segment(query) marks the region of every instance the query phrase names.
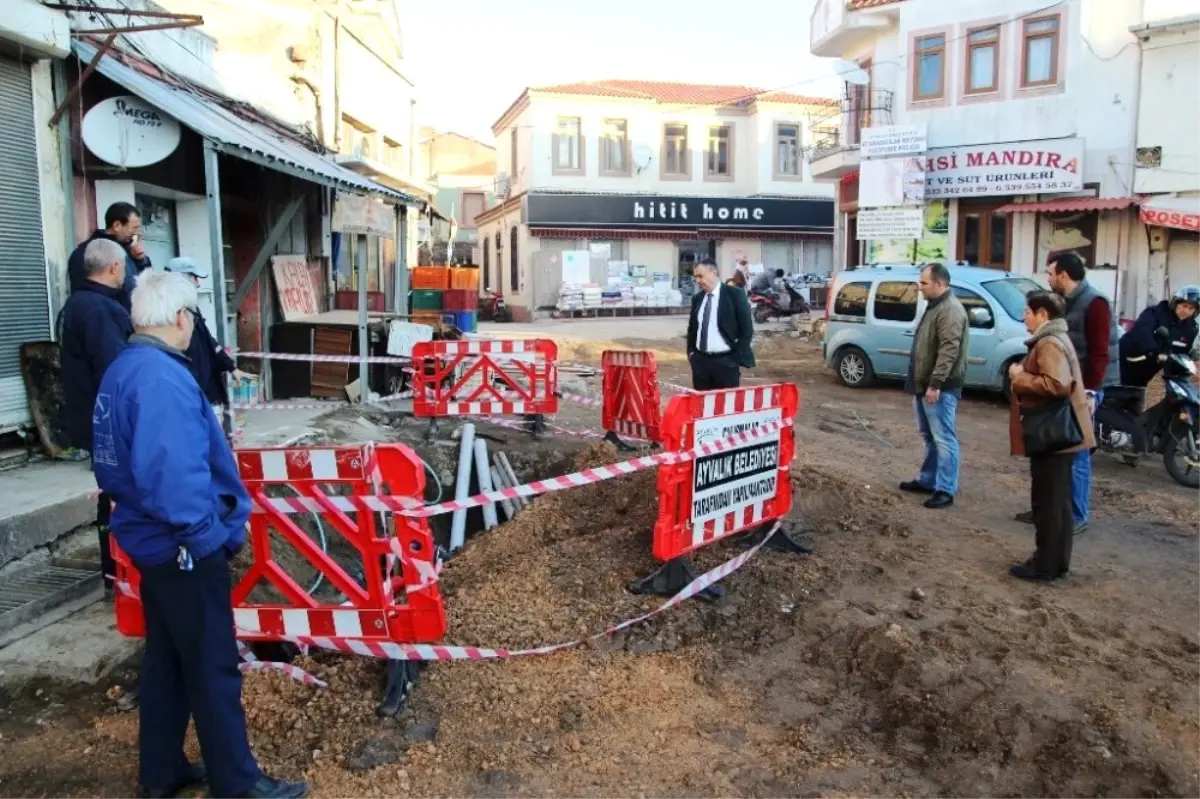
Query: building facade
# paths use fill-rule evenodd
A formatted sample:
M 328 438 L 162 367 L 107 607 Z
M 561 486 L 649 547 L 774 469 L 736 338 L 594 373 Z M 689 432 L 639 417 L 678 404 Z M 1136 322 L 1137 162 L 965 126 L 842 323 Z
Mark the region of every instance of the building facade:
M 1145 287 L 1138 287 L 1147 297 L 1164 298 L 1183 286 L 1200 284 L 1200 80 L 1200 14 L 1169 16 L 1151 20 L 1132 27 L 1142 51 L 1141 86 L 1135 160 L 1135 190 L 1141 198 L 1140 219 L 1147 228 L 1147 240 L 1150 253 Z M 1162 12 L 1169 14 L 1179 9 L 1169 8 Z
M 1123 315 L 1134 314 L 1155 295 L 1146 278 L 1150 256 L 1139 212 L 1135 147 L 1140 112 L 1142 51 L 1131 29 L 1145 22 L 1147 13 L 1166 13 L 1167 0 L 1152 12 L 1150 0 L 1065 0 L 1052 6 L 1040 0 L 981 0 L 949 4 L 925 0 L 817 0 L 811 19 L 811 50 L 815 55 L 842 59 L 848 82 L 837 114 L 817 127 L 823 138 L 810 153 L 813 176 L 838 186 L 838 265 L 939 260 L 994 267 L 1031 275 L 1044 271 L 1047 256 L 1069 249 L 1081 253 L 1091 268 L 1091 282 L 1115 300 Z M 927 135 L 924 234 L 919 241 L 859 240 L 857 228 L 861 130 L 887 125 L 918 126 Z M 1179 134 L 1196 138 L 1196 127 L 1185 125 Z
M 20 359 L 22 343 L 50 340 L 69 251 L 67 201 L 64 191 L 63 166 L 56 129 L 49 124 L 56 105 L 56 88 L 63 80 L 58 68 L 70 52 L 70 29 L 67 15 L 41 6 L 36 0 L 9 0 L 0 14 L 0 138 L 4 143 L 0 163 L 0 262 L 3 266 L 4 287 L 0 294 L 0 432 L 7 432 L 31 422 Z
M 434 187 L 433 207 L 444 219 L 455 221 L 453 232 L 448 225 L 430 225 L 421 231 L 421 263 L 481 264 L 483 250 L 474 219 L 493 205 L 495 200 L 496 162 L 495 148 L 476 139 L 453 132 L 440 132 L 427 128 L 419 146 L 419 161 L 423 180 Z M 481 290 L 489 286 L 481 281 Z
M 691 267 L 697 260 L 713 257 L 728 275 L 739 261 L 820 275 L 833 269 L 833 189 L 814 182 L 801 154 L 810 137 L 808 122 L 814 108 L 828 107 L 832 101 L 740 87 L 629 81 L 602 81 L 526 90 L 492 126 L 497 139 L 497 204 L 476 219 L 482 244 L 481 260 L 492 272 L 487 281 L 503 292 L 518 319 L 555 308 L 564 281 L 564 254 L 588 252 L 591 264 L 573 278 L 606 286 L 622 263 L 642 280 L 679 290 L 686 305 L 692 292 Z

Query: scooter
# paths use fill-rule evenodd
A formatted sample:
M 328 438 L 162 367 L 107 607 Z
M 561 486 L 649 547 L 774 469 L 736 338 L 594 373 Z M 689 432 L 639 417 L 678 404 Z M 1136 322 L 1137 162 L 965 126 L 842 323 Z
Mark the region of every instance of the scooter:
M 511 315 L 507 307 L 502 293 L 490 289 L 487 297 L 483 302 L 483 314 L 484 318 L 494 322 L 504 323 L 511 322 Z
M 750 291 L 749 298 L 753 308 L 753 318 L 756 323 L 762 324 L 774 319 L 789 318 L 793 316 L 811 313 L 811 308 L 792 284 L 785 279 L 784 287 L 789 297 L 789 303 L 786 307 L 781 304 L 779 293 L 773 291 L 767 292 Z
M 1162 454 L 1166 470 L 1175 481 L 1190 488 L 1200 488 L 1200 391 L 1192 380 L 1197 374 L 1196 366 L 1186 354 L 1172 352 L 1167 329 L 1161 326 L 1154 334 L 1161 351 L 1168 352 L 1163 363 L 1162 378 L 1167 389 L 1164 399 L 1152 407 L 1137 413 L 1145 392 L 1144 388 L 1133 386 L 1116 386 L 1105 389 L 1104 398 L 1095 415 L 1095 432 L 1098 449 L 1121 455 L 1127 464 L 1135 466 L 1143 455 Z

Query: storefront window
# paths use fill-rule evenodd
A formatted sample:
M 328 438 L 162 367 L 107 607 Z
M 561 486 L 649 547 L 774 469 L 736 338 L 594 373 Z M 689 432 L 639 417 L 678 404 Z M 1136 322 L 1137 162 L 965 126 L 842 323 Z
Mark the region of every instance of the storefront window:
M 1039 246 L 1044 256 L 1042 263 L 1047 263 L 1056 254 L 1069 251 L 1075 252 L 1081 256 L 1088 268 L 1094 268 L 1096 264 L 1096 243 L 1099 214 L 1093 210 L 1088 212 L 1043 215 L 1039 225 Z
M 975 204 L 962 201 L 959 208 L 957 260 L 964 261 L 970 265 L 1009 269 L 1011 256 L 1011 233 L 1010 216 L 996 211 L 1003 203 L 992 202 L 986 205 Z
M 358 291 L 357 275 L 366 270 L 368 292 L 380 292 L 384 283 L 384 248 L 380 246 L 380 238 L 363 234 L 341 235 L 340 250 L 337 257 L 337 291 Z

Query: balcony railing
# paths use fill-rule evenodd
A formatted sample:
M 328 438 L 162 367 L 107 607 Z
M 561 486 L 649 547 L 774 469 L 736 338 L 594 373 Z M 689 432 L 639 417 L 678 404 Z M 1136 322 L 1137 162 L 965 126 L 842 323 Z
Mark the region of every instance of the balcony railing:
M 856 86 L 847 84 L 843 96 L 836 107 L 827 107 L 813 113 L 809 120 L 809 128 L 813 144 L 808 150 L 809 161 L 814 160 L 838 151 L 858 147 L 862 128 L 874 125 L 886 125 L 892 122 L 893 93 L 888 90 Z

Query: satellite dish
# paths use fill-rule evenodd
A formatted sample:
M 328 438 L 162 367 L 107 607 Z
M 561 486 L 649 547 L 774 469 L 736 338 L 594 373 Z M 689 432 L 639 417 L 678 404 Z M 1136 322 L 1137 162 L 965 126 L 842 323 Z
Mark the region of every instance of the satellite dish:
M 633 153 L 633 158 L 634 164 L 639 172 L 648 166 L 653 156 L 653 149 L 645 144 L 640 144 L 635 147 Z
M 80 127 L 84 143 L 95 156 L 112 165 L 128 168 L 136 168 L 158 163 L 172 154 L 180 144 L 181 130 L 178 122 L 157 108 L 134 96 L 119 96 L 100 101 L 85 114 Z
M 869 73 L 862 69 L 857 63 L 843 59 L 838 59 L 835 67 L 835 71 L 845 82 L 857 85 L 867 85 L 870 81 L 870 77 Z

